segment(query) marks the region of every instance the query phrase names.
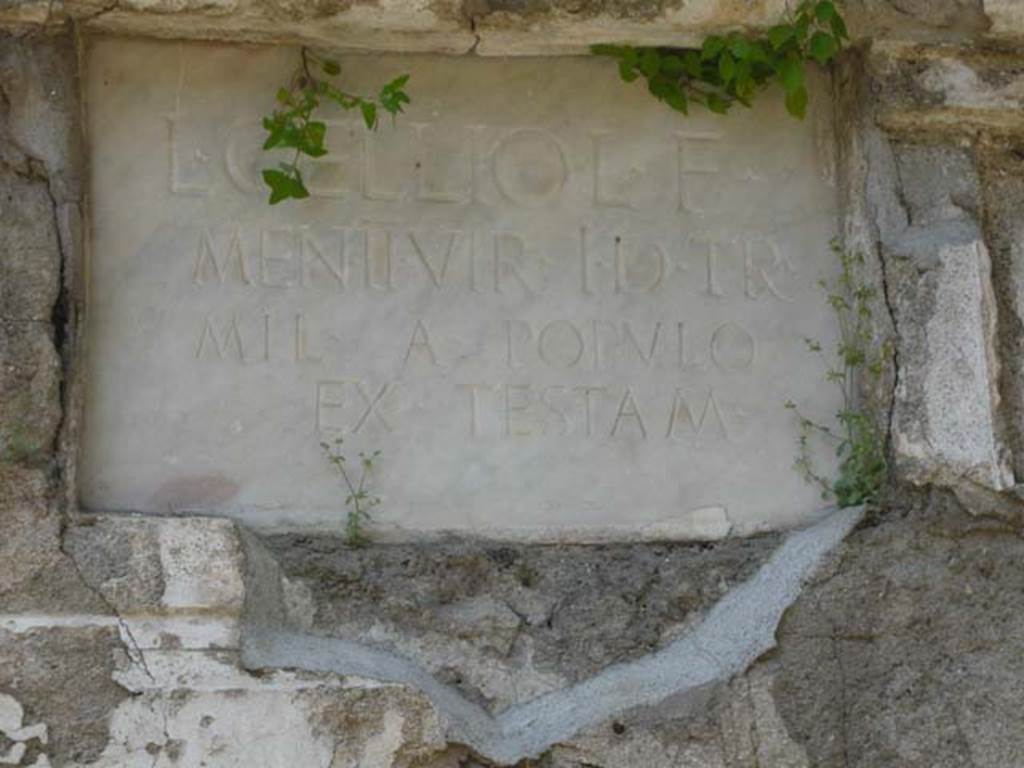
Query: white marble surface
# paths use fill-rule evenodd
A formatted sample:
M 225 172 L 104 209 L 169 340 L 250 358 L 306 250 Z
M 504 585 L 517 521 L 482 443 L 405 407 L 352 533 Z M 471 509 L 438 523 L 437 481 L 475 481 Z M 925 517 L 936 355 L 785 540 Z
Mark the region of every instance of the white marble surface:
M 90 46 L 87 91 L 92 187 L 88 388 L 81 472 L 81 502 L 90 509 L 229 514 L 258 525 L 334 527 L 344 516 L 344 492 L 317 444 L 342 435 L 351 451 L 382 449 L 372 488 L 383 500 L 374 517 L 380 537 L 420 536 L 445 530 L 541 540 L 717 537 L 798 523 L 822 504 L 792 469 L 796 425 L 781 404 L 790 397 L 823 419 L 837 409 L 836 396 L 801 339 L 814 335 L 830 346 L 834 327 L 816 282 L 834 268 L 826 246 L 837 225 L 828 90 L 818 83 L 806 122 L 791 120 L 774 92 L 726 119 L 699 113 L 687 119 L 655 103 L 640 84 L 623 85 L 610 61 L 586 58 L 493 60 L 415 56 L 354 56 L 343 61 L 352 89 L 366 89 L 407 71 L 413 106 L 399 121 L 371 135 L 346 114 L 330 117 L 329 154 L 311 175 L 314 198 L 270 208 L 258 179 L 259 168 L 277 161 L 261 152 L 260 120 L 298 59 L 294 49 L 102 40 Z

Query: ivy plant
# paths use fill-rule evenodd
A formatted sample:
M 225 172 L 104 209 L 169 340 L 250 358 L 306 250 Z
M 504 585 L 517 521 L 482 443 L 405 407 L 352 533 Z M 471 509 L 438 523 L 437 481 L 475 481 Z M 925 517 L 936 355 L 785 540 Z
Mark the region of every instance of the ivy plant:
M 324 102 L 334 103 L 346 111 L 358 110 L 367 129 L 374 130 L 378 127 L 380 113 L 385 112 L 395 118 L 411 100 L 404 88 L 409 79 L 409 74 L 400 75 L 381 87 L 375 98 L 342 90 L 336 83 L 342 72 L 340 62 L 323 57 L 304 46 L 301 50 L 301 64 L 287 87 L 280 87 L 276 97 L 278 107 L 261 121 L 267 135 L 263 150 L 294 149 L 294 154 L 290 162 L 282 162 L 276 167 L 262 170 L 262 178 L 270 190 L 269 204 L 274 205 L 286 199 L 303 199 L 309 196 L 299 165 L 302 155 L 317 159 L 325 154 L 326 123 L 316 119 L 317 111 Z
M 738 103 L 750 108 L 756 93 L 777 80 L 784 89 L 786 110 L 795 117 L 803 118 L 807 108 L 806 63 L 811 60 L 825 66 L 833 60 L 849 36 L 840 12 L 831 0 L 803 0 L 785 21 L 760 34 L 738 32 L 707 37 L 699 48 L 639 47 L 624 45 L 597 45 L 592 47 L 592 53 L 617 59 L 621 78 L 628 83 L 644 77 L 652 96 L 684 115 L 695 103 L 721 115 Z
M 798 451 L 794 466 L 806 479 L 821 489 L 823 499 L 834 499 L 841 508 L 875 501 L 888 476 L 884 433 L 877 419 L 878 405 L 871 396 L 879 390 L 885 362 L 891 351 L 889 343 L 873 344 L 872 306 L 876 297 L 876 289 L 863 279 L 864 255 L 846 250 L 836 240 L 830 246 L 840 263 L 840 275 L 833 281 L 819 281 L 839 325 L 839 341 L 825 378 L 841 390 L 842 405 L 836 416 L 837 427 L 833 428 L 806 417 L 792 401 L 785 406 L 793 411 L 799 423 Z M 840 462 L 837 478 L 831 479 L 817 471 L 811 456 L 810 441 L 815 434 L 833 443 Z M 812 354 L 828 356 L 818 340 L 807 338 L 804 343 Z
M 346 516 L 345 535 L 346 542 L 352 547 L 363 547 L 370 543 L 370 538 L 364 527 L 370 521 L 370 510 L 380 504 L 380 498 L 369 493 L 367 483 L 373 471 L 374 463 L 381 455 L 381 451 L 377 450 L 369 454 L 359 451 L 357 463 L 359 472 L 358 481 L 353 469 L 343 451 L 343 438 L 337 438 L 332 444 L 321 442 L 321 447 L 327 459 L 337 470 L 343 479 L 348 493 L 345 502 L 348 511 Z

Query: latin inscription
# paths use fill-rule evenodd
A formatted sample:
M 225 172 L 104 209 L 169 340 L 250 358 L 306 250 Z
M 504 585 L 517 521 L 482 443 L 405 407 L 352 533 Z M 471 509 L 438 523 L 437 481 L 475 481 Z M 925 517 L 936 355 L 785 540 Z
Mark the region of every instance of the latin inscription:
M 792 427 L 781 404 L 791 397 L 815 412 L 832 410 L 834 395 L 806 365 L 803 337 L 828 338 L 827 309 L 815 287 L 827 268 L 825 246 L 834 229 L 834 201 L 805 128 L 766 106 L 722 120 L 703 114 L 684 120 L 621 83 L 596 60 L 566 59 L 555 72 L 532 60 L 487 61 L 426 58 L 415 67 L 414 104 L 398 121 L 371 132 L 344 114 L 325 114 L 328 154 L 302 166 L 311 198 L 268 207 L 260 170 L 291 157 L 263 152 L 259 120 L 278 79 L 293 63 L 285 50 L 98 41 L 91 50 L 90 89 L 94 176 L 90 365 L 83 492 L 87 506 L 139 509 L 213 508 L 262 520 L 331 520 L 344 503 L 317 444 L 341 437 L 352 450 L 383 450 L 376 484 L 385 523 L 404 528 L 552 530 L 603 526 L 627 532 L 670 524 L 682 511 L 720 506 L 751 531 L 818 499 L 790 475 Z M 348 71 L 371 82 L 410 66 L 401 58 L 365 57 Z M 237 496 L 206 500 L 189 477 L 222 477 Z M 157 50 L 173 71 L 147 66 Z

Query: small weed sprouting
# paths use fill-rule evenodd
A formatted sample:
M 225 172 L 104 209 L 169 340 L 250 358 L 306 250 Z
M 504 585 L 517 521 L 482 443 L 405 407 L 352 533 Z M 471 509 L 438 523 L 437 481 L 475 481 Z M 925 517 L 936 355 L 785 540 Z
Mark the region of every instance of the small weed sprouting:
M 301 155 L 316 158 L 326 155 L 328 151 L 324 145 L 327 124 L 313 117 L 323 101 L 333 102 L 346 111 L 358 109 L 367 128 L 373 131 L 378 125 L 379 111 L 387 112 L 394 119 L 411 100 L 403 89 L 409 78 L 408 73 L 397 77 L 381 87 L 376 98 L 365 97 L 342 90 L 330 81 L 315 74 L 322 72 L 327 78 L 336 78 L 341 75 L 341 66 L 337 61 L 321 57 L 305 46 L 301 50 L 301 64 L 288 86 L 279 89 L 276 97 L 279 107 L 261 121 L 268 135 L 262 149 L 295 149 L 291 162 L 280 162 L 278 167 L 261 171 L 263 179 L 270 190 L 269 204 L 274 205 L 289 198 L 303 199 L 309 196 L 299 165 Z
M 354 482 L 354 475 L 350 475 L 351 466 L 342 452 L 343 438 L 338 438 L 331 444 L 324 442 L 320 443 L 326 457 L 337 469 L 344 481 L 348 491 L 345 502 L 348 512 L 346 517 L 345 534 L 346 542 L 352 547 L 364 547 L 371 541 L 364 525 L 370 521 L 370 510 L 380 504 L 380 497 L 371 496 L 366 489 L 367 482 L 373 470 L 374 463 L 381 454 L 379 449 L 370 454 L 358 453 L 358 460 L 359 473 L 358 482 Z
M 799 422 L 798 454 L 794 466 L 806 479 L 821 489 L 823 499 L 834 498 L 840 508 L 874 502 L 887 477 L 888 469 L 885 450 L 885 436 L 876 419 L 877 405 L 874 400 L 890 349 L 887 343 L 873 345 L 872 306 L 877 291 L 864 281 L 862 273 L 865 260 L 862 253 L 847 251 L 834 239 L 829 246 L 840 262 L 841 272 L 834 282 L 820 281 L 838 321 L 840 335 L 835 358 L 826 374 L 826 380 L 838 386 L 842 394 L 842 408 L 836 415 L 838 426 L 834 429 L 806 417 L 791 400 L 785 406 L 794 412 Z M 810 451 L 810 438 L 816 434 L 835 443 L 840 463 L 837 477 L 832 481 L 820 473 L 813 464 Z M 826 355 L 819 341 L 809 338 L 804 340 L 811 353 Z

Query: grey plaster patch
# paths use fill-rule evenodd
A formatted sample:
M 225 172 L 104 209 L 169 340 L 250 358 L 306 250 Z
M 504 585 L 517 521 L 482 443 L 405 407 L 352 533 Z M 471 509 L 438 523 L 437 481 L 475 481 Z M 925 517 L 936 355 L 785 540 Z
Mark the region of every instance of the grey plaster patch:
M 247 668 L 292 667 L 310 671 L 362 676 L 411 686 L 425 693 L 448 721 L 448 739 L 465 744 L 487 758 L 506 763 L 541 754 L 552 745 L 626 710 L 657 703 L 671 696 L 679 696 L 742 672 L 760 655 L 775 645 L 775 629 L 785 610 L 797 599 L 803 583 L 827 554 L 838 545 L 863 516 L 862 508 L 837 511 L 810 527 L 792 533 L 755 575 L 721 599 L 695 628 L 656 653 L 631 662 L 614 665 L 579 684 L 543 695 L 494 717 L 407 659 L 346 640 L 293 631 L 285 622 L 280 574 L 270 557 L 252 537 L 248 537 L 250 587 L 246 605 L 253 608 L 243 638 L 243 660 Z

